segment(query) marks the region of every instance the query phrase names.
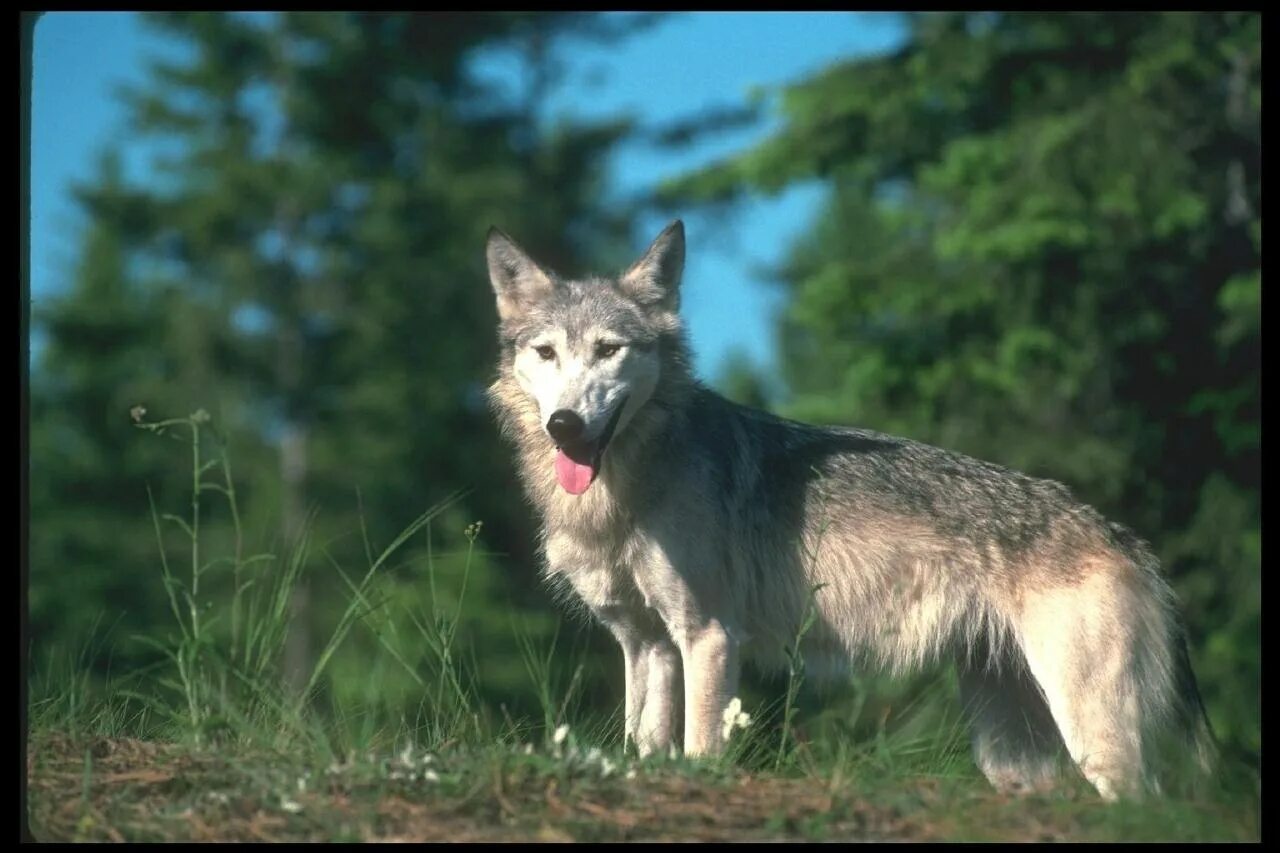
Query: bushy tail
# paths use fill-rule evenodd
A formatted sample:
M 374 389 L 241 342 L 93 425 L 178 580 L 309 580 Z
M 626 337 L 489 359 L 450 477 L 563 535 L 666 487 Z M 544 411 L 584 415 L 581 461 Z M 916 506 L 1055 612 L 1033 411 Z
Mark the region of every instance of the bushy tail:
M 1192 669 L 1184 631 L 1179 626 L 1175 639 L 1175 672 L 1180 728 L 1199 770 L 1209 776 L 1216 774 L 1220 759 L 1220 749 L 1208 718 L 1200 692 Z
M 1185 626 L 1179 615 L 1176 595 L 1161 575 L 1158 561 L 1148 545 L 1126 528 L 1112 524 L 1111 529 L 1116 542 L 1129 559 L 1146 576 L 1149 607 L 1139 608 L 1147 642 L 1138 646 L 1147 649 L 1139 669 L 1144 673 L 1147 722 L 1144 726 L 1144 760 L 1154 772 L 1157 789 L 1164 788 L 1157 780 L 1171 771 L 1187 781 L 1203 781 L 1217 776 L 1221 768 L 1221 751 L 1209 721 L 1191 664 L 1186 638 Z

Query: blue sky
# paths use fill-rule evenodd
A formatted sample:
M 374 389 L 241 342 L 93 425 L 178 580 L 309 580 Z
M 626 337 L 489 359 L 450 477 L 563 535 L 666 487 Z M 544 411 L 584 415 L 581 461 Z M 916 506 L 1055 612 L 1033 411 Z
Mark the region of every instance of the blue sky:
M 615 46 L 572 43 L 563 83 L 547 103 L 547 121 L 562 117 L 596 119 L 626 113 L 644 124 L 664 123 L 711 108 L 741 104 L 754 92 L 762 92 L 770 105 L 778 86 L 799 80 L 835 61 L 896 46 L 905 32 L 897 15 L 882 13 L 702 13 L 674 13 L 657 25 Z M 147 29 L 138 13 L 67 12 L 46 14 L 36 24 L 33 50 L 31 280 L 33 300 L 61 288 L 67 280 L 83 223 L 69 191 L 73 181 L 91 178 L 96 157 L 107 143 L 121 144 L 129 176 L 146 181 L 153 151 L 129 137 L 115 87 L 144 81 L 147 57 L 174 53 L 174 46 Z M 725 356 L 736 349 L 764 367 L 773 360 L 773 318 L 782 296 L 766 274 L 816 214 L 822 188 L 808 185 L 772 198 L 749 198 L 730 222 L 719 227 L 695 214 L 685 215 L 689 243 L 683 303 L 699 374 L 712 379 Z M 679 152 L 632 143 L 617 152 L 612 165 L 613 192 L 623 196 L 641 192 L 664 179 L 753 144 L 777 124 L 773 117 L 753 128 L 720 134 Z M 509 82 L 518 71 L 510 59 L 496 52 L 478 59 L 477 71 Z M 653 219 L 636 236 L 638 250 L 666 223 Z

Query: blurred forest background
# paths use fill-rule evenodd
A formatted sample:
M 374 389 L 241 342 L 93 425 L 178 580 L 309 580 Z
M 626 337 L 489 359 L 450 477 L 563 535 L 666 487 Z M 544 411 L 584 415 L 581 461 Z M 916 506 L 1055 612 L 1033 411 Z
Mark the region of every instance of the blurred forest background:
M 775 366 L 730 362 L 708 379 L 728 395 L 799 419 L 895 432 L 1068 484 L 1078 496 L 1152 541 L 1182 601 L 1202 689 L 1218 735 L 1241 748 L 1260 751 L 1260 167 L 1261 25 L 1260 14 L 933 14 L 909 16 L 900 49 L 837 63 L 780 93 L 766 141 L 620 203 L 607 184 L 609 156 L 637 134 L 674 150 L 731 125 L 763 120 L 760 101 L 720 115 L 675 116 L 668 127 L 538 121 L 568 37 L 620 44 L 652 18 L 585 14 L 412 15 L 287 13 L 258 17 L 188 13 L 146 17 L 190 49 L 191 62 L 156 61 L 146 84 L 125 92 L 133 130 L 171 152 L 158 179 L 142 186 L 126 180 L 118 149 L 104 151 L 95 179 L 75 189 L 87 217 L 74 274 L 30 315 L 44 342 L 30 366 L 29 659 L 34 673 L 58 655 L 78 656 L 100 678 L 157 663 L 157 650 L 138 639 L 174 632 L 147 492 L 162 513 L 190 508 L 190 448 L 136 429 L 129 411 L 145 405 L 148 421 L 207 409 L 229 448 L 248 553 L 282 553 L 307 530 L 311 547 L 280 676 L 304 666 L 349 595 L 335 566 L 354 573 L 427 507 L 463 492 L 377 576 L 381 600 L 397 604 L 371 612 L 334 659 L 321 690 L 335 701 L 371 702 L 393 713 L 417 703 L 414 643 L 402 642 L 395 662 L 378 652 L 429 600 L 457 601 L 466 585 L 458 632 L 491 707 L 533 709 L 519 636 L 582 661 L 583 703 L 607 713 L 622 702 L 617 652 L 604 634 L 565 617 L 537 581 L 536 527 L 516 484 L 511 449 L 501 441 L 480 395 L 496 365 L 495 312 L 482 257 L 486 229 L 495 222 L 553 267 L 570 272 L 621 268 L 652 235 L 640 224 L 705 210 L 728 222 L 755 199 L 818 180 L 824 191 L 821 213 L 774 273 L 785 289 Z M 520 48 L 528 83 L 521 98 L 498 97 L 468 72 L 470 56 L 495 44 Z M 202 523 L 208 554 L 233 549 L 233 518 L 210 497 Z M 484 521 L 466 579 L 467 524 Z M 164 526 L 168 547 L 183 549 L 181 529 Z M 230 577 L 210 572 L 208 589 L 228 591 Z

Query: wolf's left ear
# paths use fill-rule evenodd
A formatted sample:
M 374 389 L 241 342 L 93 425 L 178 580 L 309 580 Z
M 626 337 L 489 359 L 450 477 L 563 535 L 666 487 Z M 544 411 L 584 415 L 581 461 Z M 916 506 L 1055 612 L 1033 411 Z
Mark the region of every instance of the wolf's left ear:
M 643 256 L 624 273 L 619 282 L 621 290 L 640 304 L 649 307 L 661 307 L 671 311 L 677 310 L 679 303 L 679 291 L 685 259 L 685 235 L 682 221 L 675 220 L 655 239 Z
M 507 235 L 495 227 L 491 227 L 487 236 L 486 254 L 490 279 L 495 293 L 500 320 L 507 321 L 517 316 L 530 304 L 550 294 L 555 286 L 550 276 L 535 262 Z

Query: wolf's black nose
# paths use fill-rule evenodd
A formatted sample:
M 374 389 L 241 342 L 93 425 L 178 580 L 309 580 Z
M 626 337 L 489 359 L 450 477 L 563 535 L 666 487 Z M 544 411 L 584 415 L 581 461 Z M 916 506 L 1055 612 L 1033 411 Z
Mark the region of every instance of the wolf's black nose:
M 585 425 L 582 419 L 574 412 L 566 409 L 562 409 L 554 412 L 549 419 L 546 427 L 549 434 L 560 444 L 566 444 L 571 443 L 581 438 Z

